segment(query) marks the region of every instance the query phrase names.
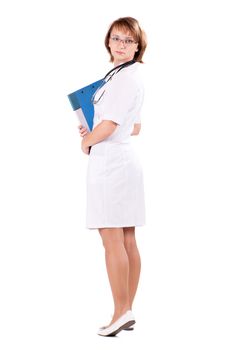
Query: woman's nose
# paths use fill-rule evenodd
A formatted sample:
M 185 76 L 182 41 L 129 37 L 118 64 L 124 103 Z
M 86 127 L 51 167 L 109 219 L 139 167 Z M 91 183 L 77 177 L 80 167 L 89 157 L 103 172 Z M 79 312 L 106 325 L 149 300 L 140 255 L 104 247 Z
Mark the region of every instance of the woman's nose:
M 120 47 L 126 48 L 125 47 L 125 41 L 124 40 L 120 40 Z

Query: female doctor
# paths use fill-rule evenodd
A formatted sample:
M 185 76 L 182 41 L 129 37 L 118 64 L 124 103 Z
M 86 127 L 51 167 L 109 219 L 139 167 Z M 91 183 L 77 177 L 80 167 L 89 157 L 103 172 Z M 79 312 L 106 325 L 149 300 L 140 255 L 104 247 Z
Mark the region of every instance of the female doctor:
M 131 17 L 124 17 L 118 19 L 111 24 L 105 38 L 105 46 L 110 55 L 110 62 L 113 62 L 115 68 L 112 73 L 107 77 L 106 82 L 94 95 L 94 123 L 92 132 L 88 132 L 82 125 L 79 126 L 80 134 L 83 138 L 81 146 L 84 153 L 89 155 L 87 175 L 87 197 L 86 228 L 99 230 L 105 250 L 106 266 L 114 302 L 114 312 L 111 322 L 106 326 L 99 329 L 98 334 L 104 336 L 113 336 L 122 330 L 134 329 L 130 327 L 135 323 L 135 318 L 132 312 L 132 307 L 139 280 L 141 265 L 140 256 L 135 237 L 135 227 L 145 225 L 145 212 L 143 174 L 139 160 L 130 142 L 130 136 L 139 134 L 141 126 L 140 121 L 140 113 L 143 101 L 143 86 L 139 71 L 146 45 L 146 37 L 137 20 Z

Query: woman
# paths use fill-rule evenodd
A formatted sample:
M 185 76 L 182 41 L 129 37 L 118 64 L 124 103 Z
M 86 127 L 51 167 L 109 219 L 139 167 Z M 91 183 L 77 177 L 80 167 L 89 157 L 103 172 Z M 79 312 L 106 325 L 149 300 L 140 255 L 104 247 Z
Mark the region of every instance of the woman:
M 89 155 L 87 178 L 87 228 L 99 230 L 105 250 L 106 265 L 114 302 L 114 312 L 113 317 L 109 325 L 99 329 L 98 334 L 105 336 L 115 335 L 123 329 L 127 329 L 136 322 L 132 312 L 132 306 L 139 280 L 141 264 L 140 257 L 135 238 L 135 227 L 145 225 L 145 213 L 143 175 L 140 163 L 130 143 L 130 136 L 139 134 L 141 126 L 140 121 L 140 115 L 143 99 L 143 87 L 139 73 L 139 69 L 146 46 L 146 39 L 145 34 L 141 29 L 137 20 L 130 17 L 124 17 L 117 20 L 112 23 L 105 37 L 105 45 L 115 68 L 103 86 L 94 95 L 94 124 L 92 132 L 88 133 L 86 129 L 80 125 L 80 134 L 83 138 L 82 143 L 82 151 Z

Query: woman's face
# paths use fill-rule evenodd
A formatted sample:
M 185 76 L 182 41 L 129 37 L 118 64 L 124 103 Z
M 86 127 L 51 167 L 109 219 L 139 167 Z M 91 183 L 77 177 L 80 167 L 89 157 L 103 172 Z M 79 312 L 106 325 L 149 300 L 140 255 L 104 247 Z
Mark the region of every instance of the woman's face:
M 114 65 L 116 66 L 122 63 L 129 61 L 133 59 L 136 51 L 138 51 L 138 43 L 135 43 L 133 36 L 131 35 L 129 31 L 128 32 L 124 32 L 120 30 L 116 29 L 113 28 L 110 35 L 109 41 L 109 45 L 111 52 L 112 55 L 114 59 Z

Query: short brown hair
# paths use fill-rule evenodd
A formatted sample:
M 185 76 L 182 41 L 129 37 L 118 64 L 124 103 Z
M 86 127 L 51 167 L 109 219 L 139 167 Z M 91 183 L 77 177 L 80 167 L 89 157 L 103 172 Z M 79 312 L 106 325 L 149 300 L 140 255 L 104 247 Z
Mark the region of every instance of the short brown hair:
M 106 35 L 105 40 L 105 46 L 110 55 L 110 62 L 113 62 L 113 57 L 110 50 L 109 45 L 109 40 L 111 32 L 114 28 L 125 31 L 129 31 L 130 33 L 138 44 L 138 50 L 139 51 L 135 52 L 134 59 L 137 62 L 144 63 L 142 60 L 143 55 L 145 51 L 147 44 L 147 40 L 145 32 L 142 30 L 140 26 L 138 21 L 134 18 L 130 17 L 121 17 L 113 22 L 110 26 Z

